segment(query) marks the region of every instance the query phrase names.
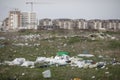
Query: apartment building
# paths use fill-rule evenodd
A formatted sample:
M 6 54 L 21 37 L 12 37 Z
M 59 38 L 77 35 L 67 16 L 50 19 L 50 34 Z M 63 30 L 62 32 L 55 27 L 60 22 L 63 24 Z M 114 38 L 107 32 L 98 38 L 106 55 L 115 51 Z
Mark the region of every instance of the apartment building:
M 118 24 L 117 27 L 118 25 L 117 29 L 120 30 L 120 21 L 118 21 Z
M 37 22 L 36 17 L 36 13 L 32 12 L 33 13 L 25 12 L 21 12 L 20 23 L 20 27 L 21 25 L 20 29 L 37 29 Z
M 75 21 L 75 25 L 76 29 L 82 29 L 83 30 L 84 29 L 88 29 L 87 25 L 87 21 L 84 19 L 76 19 Z
M 39 22 L 39 25 L 44 26 L 49 26 L 53 25 L 52 22 L 52 20 L 47 18 L 43 19 L 42 18 Z
M 53 19 L 53 24 L 57 26 L 59 26 L 60 29 L 68 29 L 69 30 L 74 28 L 74 21 L 70 19 L 55 19 L 54 21 Z
M 9 14 L 8 18 L 7 18 L 2 22 L 4 23 L 2 23 L 5 28 L 5 29 L 10 31 L 11 30 L 15 31 L 21 29 L 37 29 L 37 22 L 36 17 L 36 13 L 32 12 L 33 13 L 26 12 L 22 12 L 16 9 L 14 10 L 9 12 Z
M 72 20 L 74 19 L 56 19 L 52 20 L 47 18 L 43 19 L 42 18 L 39 22 L 39 25 L 37 25 L 36 13 L 34 12 L 22 12 L 16 9 L 14 10 L 9 12 L 9 14 L 8 18 L 5 19 L 2 24 L 3 24 L 4 28 L 7 30 L 12 30 L 27 29 L 44 29 L 48 30 L 61 29 L 66 29 L 70 30 L 74 29 L 83 30 L 87 29 L 96 30 L 103 30 L 112 31 L 116 31 L 120 30 L 120 21 L 119 19 L 113 20 L 114 19 L 110 20 L 102 20 L 96 19 L 92 20 L 78 19 Z
M 55 25 L 56 24 L 53 24 L 57 22 L 53 22 L 55 21 L 48 18 L 44 18 L 46 19 L 41 19 L 39 22 L 39 29 L 52 30 L 60 29 L 59 28 L 59 26 Z
M 103 20 L 103 26 L 106 30 L 111 31 L 115 31 L 120 30 L 120 27 L 119 23 L 120 25 L 120 20 Z
M 78 19 L 73 20 L 71 19 L 53 19 L 55 20 L 47 19 L 41 19 L 39 22 L 39 26 L 42 26 L 42 29 L 52 28 L 51 29 L 55 27 L 56 26 L 60 28 L 58 29 L 66 29 L 70 30 L 75 29 L 83 30 L 87 29 L 94 30 L 100 30 L 101 32 L 101 30 L 105 31 L 108 30 L 106 31 L 111 30 L 113 31 L 114 29 L 114 31 L 119 30 L 120 30 L 120 20 L 104 20 L 96 19 L 92 20 Z
M 10 11 L 9 14 L 8 29 L 9 30 L 15 30 L 19 29 L 20 25 L 20 18 L 21 12 L 17 10 L 13 10 L 15 11 Z
M 118 27 L 118 20 L 109 20 L 109 29 L 112 30 L 116 31 L 118 29 L 117 25 Z

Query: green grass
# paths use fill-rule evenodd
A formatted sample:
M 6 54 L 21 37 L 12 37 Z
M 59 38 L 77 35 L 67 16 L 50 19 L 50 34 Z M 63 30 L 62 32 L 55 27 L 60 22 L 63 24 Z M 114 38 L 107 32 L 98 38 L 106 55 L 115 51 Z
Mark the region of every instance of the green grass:
M 67 43 L 69 44 L 73 44 L 79 42 L 80 42 L 80 38 L 78 37 L 71 37 L 69 38 Z
M 112 40 L 109 42 L 109 48 L 114 49 L 120 49 L 120 41 Z
M 32 68 L 27 68 L 15 66 L 0 66 L 3 69 L 0 72 L 0 80 L 3 80 L 14 79 L 15 77 L 20 80 L 34 80 L 32 79 L 37 80 L 70 80 L 72 77 L 72 79 L 78 77 L 76 78 L 80 78 L 82 80 L 93 80 L 92 77 L 93 76 L 95 76 L 95 80 L 119 80 L 120 78 L 119 74 L 120 72 L 120 67 L 116 65 L 117 66 L 112 66 L 108 65 L 108 67 L 107 65 L 108 69 L 98 69 L 96 70 L 95 68 L 91 69 L 84 69 L 76 68 L 72 68 L 68 66 L 58 67 L 56 67 L 52 66 L 54 67 L 44 68 L 36 68 L 30 69 Z M 52 77 L 48 79 L 43 78 L 42 72 L 45 70 L 46 70 L 49 69 L 51 70 Z M 105 72 L 109 72 L 109 74 L 105 74 Z M 22 76 L 22 73 L 24 73 L 26 74 Z
M 112 35 L 115 34 L 119 35 L 120 33 L 120 31 L 114 31 L 116 32 L 108 31 L 106 32 L 104 32 L 104 33 Z
M 70 56 L 76 56 L 81 53 L 85 50 L 89 51 L 90 54 L 93 54 L 97 57 L 91 58 L 82 58 L 85 59 L 91 59 L 95 61 L 106 61 L 110 62 L 114 57 L 119 61 L 120 61 L 120 57 L 119 59 L 120 53 L 120 42 L 116 40 L 98 40 L 94 41 L 86 39 L 83 39 L 79 37 L 65 38 L 64 37 L 60 38 L 52 37 L 54 38 L 38 40 L 34 41 L 27 42 L 31 44 L 36 43 L 40 43 L 40 46 L 31 46 L 33 47 L 26 46 L 20 47 L 22 46 L 14 46 L 10 44 L 15 43 L 21 43 L 19 42 L 25 43 L 19 40 L 15 41 L 14 41 L 11 36 L 21 35 L 32 34 L 47 34 L 52 35 L 50 34 L 57 35 L 69 35 L 73 34 L 74 36 L 74 33 L 70 33 L 69 31 L 66 32 L 62 31 L 56 32 L 58 31 L 51 32 L 53 31 L 36 31 L 38 32 L 30 31 L 24 31 L 26 32 L 21 32 L 15 33 L 17 32 L 9 33 L 1 33 L 0 35 L 6 36 L 10 40 L 0 40 L 0 44 L 5 44 L 5 46 L 1 48 L 0 49 L 0 62 L 3 62 L 7 60 L 11 61 L 15 59 L 16 58 L 22 57 L 26 59 L 27 60 L 35 61 L 37 57 L 43 56 L 48 57 L 55 56 L 56 54 L 59 50 L 64 51 L 70 52 Z M 0 80 L 13 80 L 16 78 L 19 80 L 71 80 L 71 78 L 75 78 L 77 77 L 81 79 L 82 80 L 118 80 L 120 79 L 119 73 L 120 75 L 120 69 L 119 65 L 111 66 L 113 65 L 107 65 L 108 69 L 100 69 L 96 70 L 95 68 L 91 69 L 82 69 L 75 67 L 71 67 L 68 65 L 59 67 L 53 66 L 46 68 L 28 68 L 16 66 L 14 66 L 0 65 Z M 48 79 L 43 78 L 42 73 L 44 70 L 48 70 L 46 69 L 50 69 L 52 74 L 52 78 Z M 99 55 L 103 55 L 104 57 L 104 59 L 100 58 L 98 58 Z M 80 34 L 87 34 L 90 32 L 84 32 Z M 105 74 L 108 70 L 111 73 L 109 74 Z M 24 77 L 23 75 L 22 77 L 22 73 L 25 73 Z M 92 78 L 92 76 L 95 76 L 95 78 L 93 79 Z M 77 34 L 81 32 L 76 32 Z M 66 44 L 66 46 L 63 45 Z M 58 47 L 59 45 L 59 49 Z M 61 33 L 62 32 L 64 33 Z M 49 42 L 50 41 L 52 42 Z M 109 57 L 106 57 L 107 56 Z

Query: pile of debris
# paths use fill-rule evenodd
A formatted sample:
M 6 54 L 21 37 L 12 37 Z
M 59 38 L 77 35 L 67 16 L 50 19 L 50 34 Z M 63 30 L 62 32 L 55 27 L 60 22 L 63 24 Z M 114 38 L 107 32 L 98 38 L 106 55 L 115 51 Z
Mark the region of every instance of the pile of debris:
M 95 40 L 107 40 L 105 39 L 115 40 L 116 38 L 108 34 L 100 33 L 91 33 L 93 34 L 89 34 L 87 37 L 88 39 Z
M 38 67 L 42 68 L 54 65 L 58 67 L 59 66 L 64 66 L 68 65 L 72 67 L 85 68 L 97 68 L 95 67 L 100 68 L 106 68 L 104 67 L 108 64 L 105 62 L 95 62 L 92 60 L 83 60 L 83 58 L 77 57 L 72 56 L 74 57 L 70 57 L 68 52 L 58 52 L 56 56 L 54 57 L 47 57 L 49 58 L 45 57 L 37 57 L 35 61 L 28 61 L 24 58 L 17 58 L 12 61 L 5 61 L 4 64 L 11 65 L 9 66 L 14 65 L 15 65 L 27 67 L 33 68 L 37 66 L 34 65 L 38 64 L 42 64 L 42 65 Z M 90 54 L 80 54 L 77 56 L 88 57 L 94 57 L 94 55 Z
M 26 61 L 26 59 L 24 58 L 17 58 L 12 61 L 6 61 L 3 63 L 10 65 L 14 65 L 21 66 L 30 67 L 28 66 L 33 67 L 34 67 L 34 62 L 32 61 Z

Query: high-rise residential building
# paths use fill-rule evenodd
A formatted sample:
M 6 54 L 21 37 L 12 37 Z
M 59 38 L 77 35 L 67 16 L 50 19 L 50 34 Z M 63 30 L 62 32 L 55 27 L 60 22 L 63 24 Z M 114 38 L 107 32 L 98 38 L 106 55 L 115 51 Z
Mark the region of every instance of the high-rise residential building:
M 9 30 L 13 30 L 26 29 L 37 29 L 37 22 L 36 17 L 36 13 L 32 12 L 33 13 L 26 12 L 22 12 L 16 9 L 14 10 L 9 12 L 9 16 L 7 20 L 8 20 L 8 27 L 5 29 Z M 7 24 L 7 22 L 5 19 L 5 24 Z
M 23 12 L 21 14 L 20 20 L 21 26 L 20 24 L 21 27 L 19 28 L 24 29 L 37 29 L 37 22 L 36 17 L 36 13 L 32 12 L 33 13 Z
M 17 30 L 20 26 L 20 13 L 21 15 L 20 11 L 16 10 L 12 11 L 10 11 L 9 14 L 8 29 L 9 30 Z

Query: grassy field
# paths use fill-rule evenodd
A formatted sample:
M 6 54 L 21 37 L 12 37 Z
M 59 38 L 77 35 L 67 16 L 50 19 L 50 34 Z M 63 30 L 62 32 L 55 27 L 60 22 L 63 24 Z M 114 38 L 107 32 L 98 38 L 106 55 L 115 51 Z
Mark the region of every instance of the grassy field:
M 22 31 L 22 32 L 0 33 L 0 36 L 3 36 L 7 38 L 4 40 L 0 40 L 0 44 L 3 45 L 4 45 L 4 47 L 0 47 L 0 61 L 1 63 L 5 61 L 11 61 L 16 58 L 22 57 L 26 59 L 27 60 L 35 61 L 37 57 L 43 56 L 48 57 L 55 56 L 58 51 L 66 51 L 70 52 L 70 55 L 68 56 L 76 56 L 86 50 L 90 53 L 95 55 L 95 57 L 93 58 L 89 58 L 95 61 L 107 61 L 109 62 L 113 60 L 113 58 L 116 58 L 117 61 L 120 61 L 120 43 L 119 32 L 115 32 L 109 33 L 111 32 L 105 32 L 105 34 L 109 34 L 118 38 L 118 40 L 92 40 L 81 37 L 76 36 L 74 37 L 54 37 L 55 35 L 60 36 L 79 35 L 86 35 L 91 33 L 93 32 L 83 32 L 65 31 Z M 120 65 L 107 65 L 106 68 L 102 69 L 92 68 L 94 69 L 83 69 L 75 67 L 70 67 L 69 65 L 60 67 L 52 66 L 45 68 L 36 68 L 38 67 L 32 68 L 28 68 L 16 66 L 0 65 L 0 80 L 70 80 L 77 77 L 78 78 L 79 78 L 82 80 L 119 80 L 120 78 L 119 73 L 120 75 Z M 37 39 L 33 41 L 29 41 L 29 40 L 25 42 L 23 40 L 19 39 L 15 40 L 14 38 L 17 36 L 24 35 L 28 35 L 30 34 L 36 34 L 54 36 L 51 38 L 43 39 L 39 40 Z M 43 78 L 42 73 L 44 70 L 48 70 L 46 69 L 50 69 L 52 74 L 52 77 L 48 79 Z M 37 46 L 17 46 L 11 45 L 14 43 L 28 43 L 33 45 L 34 43 L 38 43 L 41 45 Z M 98 58 L 99 54 L 100 55 L 104 56 L 104 59 Z

